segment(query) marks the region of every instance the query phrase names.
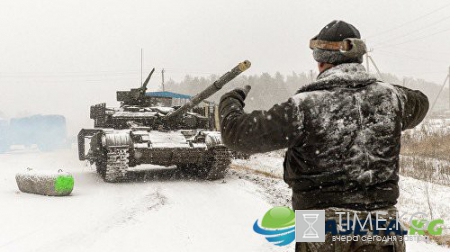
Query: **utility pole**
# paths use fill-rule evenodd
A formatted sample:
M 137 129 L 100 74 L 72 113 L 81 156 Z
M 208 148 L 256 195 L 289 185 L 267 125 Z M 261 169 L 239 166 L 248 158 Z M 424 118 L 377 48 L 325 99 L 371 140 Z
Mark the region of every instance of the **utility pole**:
M 142 80 L 143 76 L 142 78 L 143 70 L 143 48 L 141 48 L 141 86 L 143 83 L 143 78 Z
M 367 50 L 365 55 L 366 65 L 366 70 L 369 74 L 370 72 L 369 65 L 369 61 L 368 56 L 369 58 L 369 52 L 371 52 L 371 50 Z M 366 40 L 364 40 L 364 42 L 367 46 Z
M 435 106 L 438 99 L 446 84 L 447 80 L 448 80 L 450 79 L 450 72 L 449 70 L 449 74 L 446 77 L 438 94 L 434 100 L 434 101 L 429 111 L 431 111 L 429 112 L 433 111 L 434 106 Z M 450 81 L 449 81 L 449 85 L 450 85 Z M 450 70 L 450 68 L 448 69 Z
M 310 70 L 310 81 L 311 83 L 314 82 L 313 70 Z
M 164 80 L 164 74 L 165 70 L 163 68 L 161 72 L 162 74 L 162 87 L 163 91 L 165 91 Z
M 366 56 L 366 66 L 367 72 L 370 72 L 369 65 L 369 56 L 368 51 L 365 56 Z
M 378 74 L 381 80 L 383 80 L 382 75 L 381 77 L 381 73 L 376 64 L 372 58 L 373 57 L 369 56 L 368 57 L 372 63 Z
M 402 86 L 405 87 L 406 87 L 406 80 L 404 76 L 403 78 L 403 82 Z

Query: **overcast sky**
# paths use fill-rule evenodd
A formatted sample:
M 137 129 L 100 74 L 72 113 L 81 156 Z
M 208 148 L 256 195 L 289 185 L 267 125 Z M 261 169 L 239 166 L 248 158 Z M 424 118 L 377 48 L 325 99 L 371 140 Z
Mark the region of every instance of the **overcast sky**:
M 89 126 L 88 112 L 89 105 L 104 101 L 114 102 L 116 90 L 140 85 L 140 50 L 144 49 L 144 73 L 149 72 L 153 66 L 158 69 L 149 87 L 155 90 L 160 82 L 160 69 L 166 68 L 166 78 L 181 79 L 185 74 L 198 75 L 220 74 L 228 70 L 241 60 L 248 59 L 253 63 L 247 74 L 304 72 L 316 68 L 308 47 L 309 39 L 318 33 L 323 26 L 336 18 L 355 24 L 368 45 L 375 50 L 371 54 L 381 71 L 433 81 L 440 85 L 444 80 L 450 64 L 450 4 L 448 0 L 413 1 L 409 0 L 338 1 L 332 0 L 313 1 L 289 0 L 278 1 L 256 0 L 231 0 L 223 1 L 201 0 L 192 1 L 170 0 L 159 1 L 145 0 L 118 1 L 114 0 L 26 0 L 1 0 L 0 6 L 0 111 L 10 117 L 31 113 L 58 113 L 68 115 L 71 127 L 78 130 L 77 120 L 86 118 L 80 125 Z

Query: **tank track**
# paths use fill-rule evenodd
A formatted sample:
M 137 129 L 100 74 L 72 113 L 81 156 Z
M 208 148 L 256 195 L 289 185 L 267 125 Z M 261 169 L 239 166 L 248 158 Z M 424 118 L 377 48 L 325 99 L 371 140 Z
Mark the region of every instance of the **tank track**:
M 231 162 L 231 154 L 229 150 L 224 146 L 217 146 L 212 148 L 208 151 L 210 151 L 207 163 L 205 169 L 206 174 L 205 175 L 205 179 L 209 180 L 213 180 L 222 179 L 225 177 L 226 171 Z
M 127 175 L 129 155 L 129 150 L 127 146 L 125 147 L 106 147 L 106 166 L 104 170 L 104 174 L 103 178 L 105 182 L 118 182 L 127 180 Z
M 224 178 L 228 167 L 231 162 L 231 154 L 227 148 L 223 146 L 217 146 L 209 149 L 207 153 L 205 153 L 206 157 L 206 162 L 199 164 L 179 164 L 178 167 L 182 174 L 188 178 L 193 178 L 211 180 L 216 180 Z
M 208 150 L 206 162 L 202 164 L 179 165 L 183 173 L 187 174 L 190 176 L 194 176 L 200 179 L 213 180 L 224 179 L 228 166 L 230 165 L 232 156 L 229 150 L 224 146 L 217 146 L 211 148 Z M 106 147 L 103 152 L 103 154 L 96 163 L 96 167 L 97 171 L 105 182 L 111 182 L 111 183 L 124 181 L 128 180 L 127 173 L 129 166 L 129 149 L 126 145 L 125 147 Z
M 95 163 L 96 167 L 96 171 L 101 177 L 103 179 L 105 178 L 106 166 L 106 159 L 99 158 L 101 159 L 99 160 Z

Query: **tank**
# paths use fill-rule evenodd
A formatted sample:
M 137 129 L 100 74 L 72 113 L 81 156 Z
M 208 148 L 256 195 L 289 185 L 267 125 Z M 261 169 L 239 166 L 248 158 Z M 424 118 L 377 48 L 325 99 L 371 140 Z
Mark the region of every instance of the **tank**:
M 190 99 L 180 106 L 168 106 L 161 97 L 146 95 L 147 85 L 154 71 L 154 68 L 140 87 L 128 91 L 117 91 L 117 101 L 121 102 L 120 107 L 114 108 L 106 107 L 105 103 L 98 104 L 91 107 L 90 118 L 94 120 L 94 128 L 81 130 L 78 135 L 78 152 L 80 160 L 88 160 L 91 164 L 95 164 L 97 172 L 107 182 L 118 182 L 130 179 L 128 175 L 129 168 L 144 164 L 150 164 L 162 166 L 176 166 L 181 172 L 203 179 L 214 180 L 223 178 L 227 168 L 231 161 L 230 151 L 224 146 L 221 140 L 220 132 L 214 131 L 211 118 L 196 112 L 200 103 L 218 91 L 231 80 L 250 67 L 250 61 L 244 61 L 222 76 L 204 90 Z

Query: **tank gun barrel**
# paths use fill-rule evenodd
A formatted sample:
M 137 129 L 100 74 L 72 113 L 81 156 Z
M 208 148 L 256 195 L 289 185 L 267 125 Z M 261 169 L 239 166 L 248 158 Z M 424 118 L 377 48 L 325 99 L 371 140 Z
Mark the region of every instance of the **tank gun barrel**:
M 197 105 L 202 101 L 208 98 L 215 93 L 220 90 L 223 86 L 243 72 L 248 69 L 251 65 L 250 61 L 246 60 L 239 64 L 230 71 L 226 73 L 213 83 L 204 90 L 193 97 L 189 102 L 185 104 L 181 107 L 165 117 L 167 119 L 174 118 L 183 114 Z

